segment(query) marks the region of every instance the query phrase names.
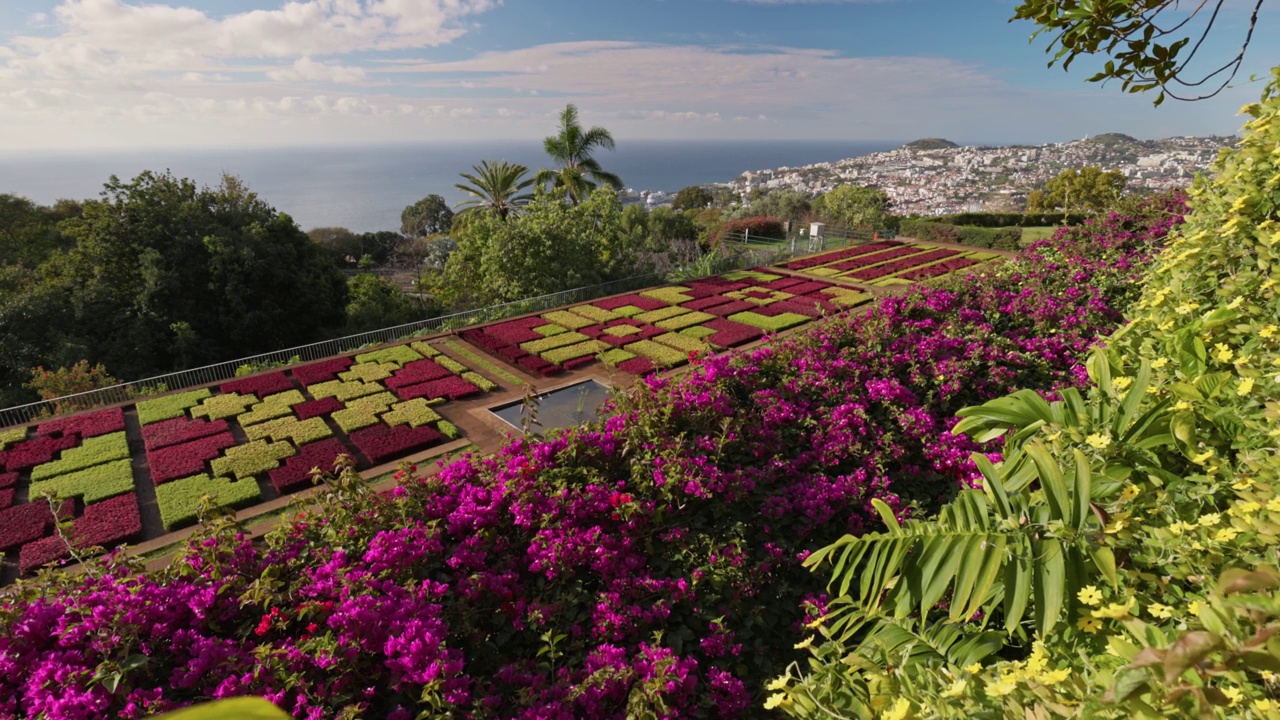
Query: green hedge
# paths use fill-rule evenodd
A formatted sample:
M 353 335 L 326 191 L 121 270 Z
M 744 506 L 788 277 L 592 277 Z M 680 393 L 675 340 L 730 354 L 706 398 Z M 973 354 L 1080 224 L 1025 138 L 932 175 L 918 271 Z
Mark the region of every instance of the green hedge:
M 287 442 L 270 442 L 266 440 L 257 440 L 229 449 L 225 455 L 212 461 L 210 467 L 214 474 L 221 477 L 232 475 L 239 479 L 252 481 L 252 477 L 279 467 L 280 461 L 296 454 L 296 450 Z
M 946 242 L 982 248 L 990 248 L 1000 250 L 1019 250 L 1022 233 L 1021 227 L 1010 227 L 992 228 L 956 225 L 939 222 L 932 219 L 914 218 L 902 219 L 899 234 L 928 242 Z
M 211 392 L 207 387 L 198 390 L 170 395 L 152 400 L 137 402 L 136 408 L 140 424 L 145 425 L 182 416 L 186 413 L 187 409 L 196 405 L 202 400 L 211 396 Z
M 31 480 L 37 481 L 55 477 L 114 460 L 129 458 L 130 453 L 124 431 L 85 439 L 80 446 L 63 451 L 59 460 L 45 463 L 34 468 L 31 474 Z
M 126 458 L 55 477 L 51 479 L 30 483 L 30 498 L 39 498 L 46 490 L 53 490 L 61 500 L 82 495 L 85 505 L 135 491 L 131 459 Z
M 253 503 L 261 498 L 258 484 L 251 479 L 236 481 L 222 477 L 211 479 L 208 475 L 202 474 L 159 485 L 156 489 L 157 502 L 164 527 L 169 531 L 196 521 L 196 511 L 202 497 L 207 495 L 213 498 L 216 506 L 239 508 Z
M 928 220 L 944 224 L 989 228 L 1050 226 L 1065 225 L 1080 225 L 1091 216 L 1081 213 L 1010 213 L 980 212 L 978 213 L 960 213 L 938 216 L 930 216 Z

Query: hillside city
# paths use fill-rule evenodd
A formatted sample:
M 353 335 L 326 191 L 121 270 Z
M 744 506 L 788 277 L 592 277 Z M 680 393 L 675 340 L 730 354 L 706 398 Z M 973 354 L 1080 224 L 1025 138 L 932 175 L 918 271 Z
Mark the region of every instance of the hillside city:
M 1096 165 L 1105 171 L 1118 170 L 1126 176 L 1128 189 L 1156 191 L 1188 186 L 1194 174 L 1207 169 L 1220 150 L 1236 143 L 1235 136 L 1181 137 L 1142 141 L 1120 134 L 1106 134 L 1075 141 L 1051 144 L 990 147 L 959 146 L 946 140 L 932 139 L 914 142 L 894 150 L 806 166 L 747 171 L 729 183 L 720 183 L 747 202 L 754 193 L 790 188 L 816 196 L 845 183 L 882 188 L 894 202 L 894 212 L 901 215 L 941 215 L 960 212 L 1017 211 L 1024 208 L 1028 192 L 1042 186 L 1065 169 Z M 651 207 L 669 203 L 675 192 L 628 191 L 630 197 Z

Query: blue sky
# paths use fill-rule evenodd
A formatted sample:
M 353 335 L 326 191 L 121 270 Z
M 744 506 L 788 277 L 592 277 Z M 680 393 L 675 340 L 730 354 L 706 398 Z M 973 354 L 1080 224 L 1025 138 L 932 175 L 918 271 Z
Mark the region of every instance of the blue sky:
M 1016 0 L 878 0 L 813 2 L 796 0 L 125 0 L 7 0 L 0 8 L 0 147 L 31 149 L 195 145 L 242 146 L 541 138 L 549 132 L 565 103 L 576 103 L 586 123 L 606 125 L 617 138 L 906 140 L 929 135 L 982 143 L 1053 142 L 1114 130 L 1142 137 L 1236 132 L 1238 106 L 1257 98 L 1262 86 L 1246 79 L 1280 59 L 1280 3 L 1266 6 L 1238 86 L 1211 100 L 1151 107 L 1152 98 L 1084 82 L 1099 63 L 1082 60 L 1068 73 L 1046 67 L 1045 40 L 1028 43 L 1034 25 L 1009 22 Z M 1213 58 L 1230 58 L 1253 2 L 1228 0 L 1208 50 Z

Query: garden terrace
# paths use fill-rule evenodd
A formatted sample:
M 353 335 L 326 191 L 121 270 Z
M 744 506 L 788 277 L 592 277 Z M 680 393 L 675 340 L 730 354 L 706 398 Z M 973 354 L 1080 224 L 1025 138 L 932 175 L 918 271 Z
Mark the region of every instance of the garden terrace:
M 338 455 L 351 455 L 361 470 L 424 452 L 462 435 L 446 417 L 448 403 L 499 389 L 498 383 L 426 342 L 420 341 L 255 375 L 232 381 L 0 432 L 0 549 L 5 559 L 3 581 L 69 555 L 69 547 L 109 546 L 155 538 L 194 522 L 199 499 L 211 495 L 216 505 L 241 509 L 311 486 L 311 468 L 331 468 Z M 46 495 L 61 497 L 67 538 L 58 537 Z
M 999 261 L 1003 256 L 997 253 L 945 247 L 924 243 L 907 243 L 896 241 L 880 241 L 798 259 L 785 263 L 782 267 L 793 272 L 827 280 L 834 280 L 868 288 L 906 285 L 948 277 L 979 266 Z
M 553 311 L 461 331 L 462 339 L 521 370 L 547 377 L 600 362 L 633 375 L 643 375 L 659 370 L 683 365 L 692 354 L 706 356 L 757 340 L 767 333 L 791 329 L 869 301 L 870 295 L 827 282 L 798 278 L 767 268 L 756 268 L 610 297 Z
M 10 612 L 0 617 L 0 644 L 17 662 L 0 675 L 0 714 L 53 717 L 74 702 L 103 717 L 245 693 L 266 696 L 294 717 L 381 717 L 622 718 L 641 715 L 716 718 L 761 717 L 766 684 L 804 656 L 794 648 L 827 610 L 822 581 L 798 561 L 848 532 L 858 533 L 880 522 L 870 503 L 879 499 L 899 516 L 926 514 L 977 478 L 970 452 L 995 449 L 951 432 L 957 410 L 1022 388 L 1059 389 L 1083 374 L 1082 353 L 1123 321 L 1151 255 L 1159 249 L 1176 211 L 1157 221 L 1124 220 L 1061 233 L 983 278 L 962 276 L 943 287 L 918 287 L 736 354 L 698 358 L 689 372 L 647 376 L 607 407 L 600 422 L 544 438 L 514 438 L 496 452 L 463 456 L 427 477 L 402 476 L 392 492 L 377 493 L 347 477 L 319 499 L 323 506 L 287 520 L 258 542 L 224 526 L 192 539 L 183 561 L 142 575 L 120 564 L 75 580 L 51 578 L 15 589 Z M 394 390 L 385 383 L 413 361 L 377 356 L 371 368 L 344 376 L 352 365 L 311 372 L 307 387 L 336 382 L 328 398 L 369 399 L 352 415 L 377 412 Z M 568 314 L 602 325 L 620 307 L 645 328 L 690 312 L 716 313 L 686 305 L 727 291 L 698 296 L 692 284 L 661 289 L 666 300 L 641 294 Z M 588 329 L 573 317 L 555 315 L 563 332 L 543 335 L 544 312 L 534 325 L 507 325 L 508 347 Z M 92 678 L 120 669 L 120 660 L 143 646 L 149 653 L 113 694 Z M 753 276 L 735 291 L 786 292 L 773 281 Z M 432 427 L 420 403 L 401 412 Z M 405 388 L 433 381 L 425 365 Z M 98 637 L 69 651 L 70 638 Z

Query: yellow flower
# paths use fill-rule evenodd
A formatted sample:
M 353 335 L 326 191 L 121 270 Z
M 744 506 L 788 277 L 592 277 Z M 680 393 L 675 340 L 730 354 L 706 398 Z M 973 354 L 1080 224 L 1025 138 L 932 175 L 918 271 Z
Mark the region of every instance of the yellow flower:
M 1133 382 L 1133 378 L 1128 376 L 1121 376 L 1113 379 L 1112 384 L 1118 390 L 1123 390 L 1129 387 Z
M 1276 335 L 1278 330 L 1280 330 L 1275 324 L 1269 324 L 1262 327 L 1258 332 L 1259 337 L 1266 339 L 1270 338 Z
M 1226 306 L 1229 309 L 1236 309 L 1243 303 L 1244 299 L 1243 297 L 1237 296 Z
M 1159 324 L 1157 327 L 1157 329 L 1162 332 L 1170 330 L 1175 324 L 1173 320 L 1167 320 Z M 1180 306 L 1179 310 L 1182 308 Z
M 1235 706 L 1244 698 L 1243 691 L 1236 687 L 1225 687 L 1221 689 L 1223 693 L 1228 699 L 1231 706 Z
M 1102 626 L 1100 621 L 1098 619 L 1091 617 L 1083 617 L 1078 620 L 1077 627 L 1084 632 L 1090 634 L 1097 633 Z
M 1240 531 L 1233 527 L 1227 527 L 1220 530 L 1215 534 L 1214 539 L 1219 542 L 1229 542 L 1239 535 Z
M 1261 505 L 1253 501 L 1245 501 L 1238 503 L 1229 510 L 1229 513 L 1236 516 L 1245 517 L 1251 516 L 1255 514 L 1261 509 Z
M 1215 352 L 1214 357 L 1220 362 L 1225 363 L 1230 361 L 1234 354 L 1233 350 L 1224 343 L 1217 343 L 1215 346 Z
M 1203 465 L 1214 455 L 1214 450 L 1211 448 L 1202 453 L 1192 455 L 1190 459 L 1194 464 Z
M 806 649 L 812 646 L 814 638 L 813 636 L 809 636 L 799 643 L 794 645 L 794 649 Z
M 1173 612 L 1171 607 L 1158 603 L 1152 603 L 1148 609 L 1150 614 L 1154 617 L 1160 619 L 1166 619 L 1172 617 Z
M 1103 435 L 1096 433 L 1089 435 L 1086 439 L 1086 443 L 1095 448 L 1100 450 L 1110 446 L 1111 439 L 1109 435 Z
M 1120 500 L 1123 502 L 1127 502 L 1132 500 L 1140 494 L 1140 489 L 1135 485 L 1131 484 L 1127 484 L 1120 495 Z
M 1188 613 L 1194 616 L 1198 616 L 1200 611 L 1202 608 L 1202 603 L 1198 601 L 1193 601 L 1188 603 L 1187 610 L 1188 608 Z
M 1090 606 L 1096 606 L 1102 601 L 1103 596 L 1099 590 L 1093 585 L 1089 585 L 1079 591 L 1077 596 L 1080 602 Z
M 1188 401 L 1182 400 L 1184 401 L 1180 401 L 1173 406 L 1173 410 L 1178 411 L 1185 411 L 1191 409 L 1191 405 Z
M 1131 596 L 1128 600 L 1122 603 L 1112 603 L 1103 608 L 1092 611 L 1095 618 L 1119 619 L 1129 615 L 1131 610 L 1136 608 L 1136 599 Z
M 1169 359 L 1166 357 L 1161 357 L 1151 362 L 1151 367 L 1154 369 L 1159 369 L 1164 367 L 1169 363 Z
M 1175 308 L 1175 312 L 1181 315 L 1187 315 L 1194 311 L 1199 305 L 1195 303 L 1182 303 Z M 1172 321 L 1166 321 L 1172 327 Z M 1164 329 L 1162 324 L 1161 329 Z
M 786 687 L 789 681 L 789 676 L 780 676 L 766 685 L 766 689 L 772 691 L 782 690 Z
M 1237 395 L 1242 397 L 1251 393 L 1255 383 L 1254 378 L 1249 377 L 1242 380 L 1237 387 L 1236 391 Z
M 1280 497 L 1275 497 L 1267 502 L 1266 509 L 1271 512 L 1280 512 Z
M 775 693 L 765 700 L 764 707 L 766 709 L 773 709 L 780 706 L 788 699 L 786 693 Z
M 985 687 L 988 695 L 995 697 L 1001 697 L 1009 694 L 1016 690 L 1017 682 L 1012 678 L 1006 677 L 994 682 L 988 682 Z
M 947 689 L 940 693 L 940 696 L 944 698 L 952 698 L 961 697 L 965 692 L 967 688 L 967 681 L 963 679 L 959 679 L 952 683 Z
M 1280 704 L 1266 698 L 1255 700 L 1252 704 L 1253 709 L 1257 712 L 1264 713 L 1280 710 Z
M 893 707 L 887 711 L 881 716 L 882 720 L 904 720 L 907 716 L 910 710 L 910 700 L 900 697 L 895 703 Z
M 1221 513 L 1209 513 L 1202 516 L 1198 519 L 1198 524 L 1203 527 L 1211 527 L 1220 523 L 1221 519 Z
M 971 664 L 964 667 L 963 670 L 968 673 L 973 674 L 979 673 L 982 669 L 982 665 L 976 662 Z
M 1054 685 L 1067 679 L 1071 674 L 1070 669 L 1062 669 L 1045 672 L 1038 676 L 1037 680 L 1046 685 Z

